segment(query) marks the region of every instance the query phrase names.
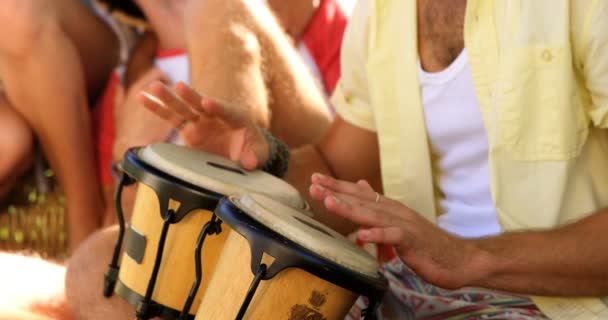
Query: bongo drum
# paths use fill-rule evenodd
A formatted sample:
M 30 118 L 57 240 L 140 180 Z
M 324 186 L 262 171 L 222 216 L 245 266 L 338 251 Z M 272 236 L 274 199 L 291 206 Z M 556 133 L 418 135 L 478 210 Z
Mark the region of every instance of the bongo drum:
M 238 195 L 248 192 L 262 193 L 290 206 L 302 208 L 305 204 L 296 189 L 280 179 L 260 171 L 242 171 L 236 163 L 212 154 L 170 144 L 155 144 L 142 148 L 128 150 L 122 165 L 124 172 L 115 197 L 120 228 L 112 262 L 105 278 L 104 295 L 111 296 L 113 291 L 136 307 L 137 319 L 148 319 L 157 316 L 168 319 L 182 318 L 193 319 L 200 304 L 200 297 L 207 286 L 208 280 L 214 268 L 228 232 L 221 232 L 221 222 L 215 218 L 213 211 L 221 198 L 227 195 Z M 138 187 L 131 221 L 126 227 L 120 201 L 123 187 L 138 182 Z M 125 245 L 120 268 L 118 262 L 124 236 Z
M 231 228 L 213 274 L 198 310 L 195 320 L 258 319 L 288 319 L 292 320 L 309 319 L 344 319 L 359 295 L 367 296 L 371 305 L 364 313 L 366 319 L 374 319 L 377 314 L 377 308 L 388 286 L 386 279 L 379 272 L 379 266 L 373 257 L 336 232 L 299 211 L 262 195 L 250 195 L 222 199 L 215 212 L 216 216 Z

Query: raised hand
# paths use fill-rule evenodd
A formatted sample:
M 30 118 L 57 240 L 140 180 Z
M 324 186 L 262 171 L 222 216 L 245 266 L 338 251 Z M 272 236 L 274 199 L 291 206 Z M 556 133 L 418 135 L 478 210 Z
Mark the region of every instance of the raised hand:
M 125 91 L 122 85 L 118 85 L 114 100 L 114 114 L 116 137 L 113 147 L 113 159 L 117 160 L 123 157 L 127 149 L 136 146 L 143 146 L 155 142 L 164 141 L 169 135 L 172 129 L 172 126 L 156 116 L 152 112 L 140 107 L 137 98 L 138 93 L 154 81 L 168 81 L 160 70 L 155 68 L 151 68 L 140 77 Z
M 458 288 L 468 285 L 485 276 L 482 271 L 484 261 L 480 252 L 471 242 L 456 237 L 445 232 L 410 209 L 398 202 L 382 196 L 375 192 L 367 182 L 362 180 L 356 183 L 352 183 L 335 179 L 331 177 L 315 173 L 312 177 L 312 184 L 309 191 L 313 199 L 322 201 L 327 210 L 364 227 L 358 231 L 358 238 L 363 242 L 392 245 L 403 262 L 414 270 L 427 281 L 444 288 Z
M 186 145 L 227 157 L 240 163 L 242 167 L 249 170 L 261 167 L 265 164 L 269 156 L 269 145 L 260 130 L 250 119 L 246 110 L 198 93 L 187 85 L 179 83 L 170 88 L 161 82 L 157 81 L 149 85 L 145 91 L 141 91 L 138 97 L 139 102 L 145 107 L 178 129 L 181 136 Z

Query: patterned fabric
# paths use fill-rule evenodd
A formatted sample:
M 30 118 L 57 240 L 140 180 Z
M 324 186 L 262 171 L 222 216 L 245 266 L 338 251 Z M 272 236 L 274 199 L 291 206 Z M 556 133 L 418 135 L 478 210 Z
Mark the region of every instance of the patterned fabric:
M 531 320 L 548 319 L 534 304 L 527 296 L 478 288 L 465 288 L 451 291 L 440 288 L 426 282 L 396 258 L 384 266 L 383 273 L 389 281 L 390 290 L 384 298 L 381 312 L 384 319 L 420 319 L 429 320 L 460 319 L 475 320 L 488 319 Z M 365 298 L 360 298 L 347 316 L 347 320 L 361 320 L 361 310 L 367 306 Z

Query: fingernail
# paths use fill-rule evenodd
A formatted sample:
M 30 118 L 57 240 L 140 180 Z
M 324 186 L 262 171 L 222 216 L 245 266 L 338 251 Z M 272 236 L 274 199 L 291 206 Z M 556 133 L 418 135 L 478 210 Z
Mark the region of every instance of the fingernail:
M 326 178 L 326 176 L 322 174 L 318 173 L 314 173 L 313 176 L 314 178 L 322 180 Z
M 316 184 L 312 186 L 316 189 L 316 190 L 320 192 L 324 192 L 326 189 L 323 187 L 319 185 Z

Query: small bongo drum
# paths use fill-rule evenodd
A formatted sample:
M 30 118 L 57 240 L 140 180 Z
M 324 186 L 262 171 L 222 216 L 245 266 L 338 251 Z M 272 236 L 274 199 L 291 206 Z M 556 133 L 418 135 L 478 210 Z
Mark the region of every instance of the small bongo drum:
M 368 297 L 371 306 L 362 312 L 366 319 L 376 319 L 378 306 L 388 286 L 386 279 L 379 272 L 379 266 L 373 257 L 331 229 L 296 210 L 262 195 L 250 195 L 222 199 L 215 213 L 231 229 L 197 313 L 196 320 L 257 319 L 344 319 L 360 294 Z
M 191 149 L 170 144 L 154 144 L 143 148 L 136 148 L 128 151 L 123 162 L 123 175 L 115 197 L 120 230 L 110 267 L 105 276 L 104 295 L 110 297 L 113 291 L 136 307 L 137 319 L 147 319 L 158 316 L 167 319 L 193 319 L 200 304 L 200 299 L 214 268 L 228 232 L 221 232 L 221 223 L 213 213 L 221 197 L 229 195 L 240 195 L 246 192 L 262 193 L 290 206 L 301 208 L 305 205 L 297 190 L 282 180 L 260 171 L 247 172 L 240 169 L 236 163 L 218 156 Z M 131 221 L 126 227 L 120 201 L 123 187 L 138 182 L 138 187 Z M 124 236 L 125 244 L 121 267 L 117 266 Z

